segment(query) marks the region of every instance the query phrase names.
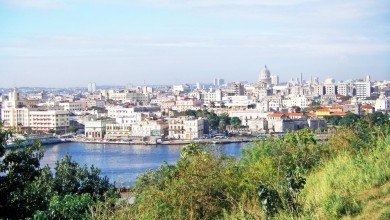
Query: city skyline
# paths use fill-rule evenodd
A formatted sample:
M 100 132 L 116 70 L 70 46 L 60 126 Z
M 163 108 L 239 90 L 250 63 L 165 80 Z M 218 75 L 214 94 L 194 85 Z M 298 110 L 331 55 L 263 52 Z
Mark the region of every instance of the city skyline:
M 98 85 L 125 85 L 129 83 L 136 85 L 200 83 L 212 83 L 214 78 L 224 78 L 227 82 L 240 81 L 256 82 L 261 70 L 266 64 L 272 75 L 277 74 L 281 81 L 288 81 L 292 78 L 300 77 L 301 71 L 306 81 L 315 76 L 323 80 L 328 77 L 340 80 L 363 78 L 369 74 L 373 80 L 387 80 L 390 70 L 390 42 L 388 38 L 390 34 L 390 2 L 382 0 L 375 1 L 329 1 L 325 2 L 310 0 L 276 1 L 262 1 L 246 0 L 240 1 L 224 0 L 208 1 L 204 0 L 175 2 L 162 0 L 154 1 L 145 0 L 123 1 L 89 0 L 73 1 L 51 0 L 0 0 L 0 62 L 1 88 L 12 87 L 35 86 L 70 87 L 85 86 L 90 82 L 94 82 Z

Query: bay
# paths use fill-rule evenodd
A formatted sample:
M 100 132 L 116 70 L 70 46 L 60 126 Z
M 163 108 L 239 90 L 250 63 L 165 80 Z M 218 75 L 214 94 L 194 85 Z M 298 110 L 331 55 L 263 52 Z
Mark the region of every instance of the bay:
M 109 178 L 111 182 L 118 186 L 122 187 L 133 186 L 138 175 L 150 169 L 157 169 L 165 160 L 169 164 L 173 164 L 179 159 L 181 149 L 184 145 L 134 145 L 112 144 L 96 144 L 71 142 L 45 146 L 45 154 L 41 161 L 41 166 L 48 165 L 54 171 L 55 162 L 62 159 L 68 152 L 72 157 L 72 159 L 82 165 L 86 164 L 89 167 L 93 165 L 101 170 L 101 175 Z M 220 147 L 224 153 L 237 157 L 240 157 L 240 149 L 249 143 L 228 143 L 230 144 L 216 145 Z

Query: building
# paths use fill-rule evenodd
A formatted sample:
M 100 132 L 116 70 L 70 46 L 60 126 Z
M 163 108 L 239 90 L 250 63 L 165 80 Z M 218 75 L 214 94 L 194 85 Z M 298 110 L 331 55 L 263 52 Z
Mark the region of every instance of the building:
M 215 78 L 214 81 L 214 86 L 217 87 L 224 85 L 225 83 L 224 79 L 219 78 Z
M 262 82 L 267 84 L 269 87 L 272 83 L 271 80 L 270 71 L 268 70 L 266 64 L 263 70 L 262 68 L 262 70 L 259 75 L 259 79 L 258 82 Z
M 88 84 L 88 92 L 93 93 L 96 91 L 96 83 L 95 82 L 91 82 L 89 83 Z
M 29 114 L 29 126 L 33 131 L 44 132 L 54 131 L 62 133 L 66 133 L 69 126 L 69 111 L 57 110 L 51 110 L 47 111 L 30 111 Z
M 190 140 L 200 138 L 204 135 L 203 134 L 207 133 L 209 132 L 205 132 L 205 119 L 192 117 L 190 116 L 184 116 L 176 118 L 172 118 L 168 120 L 168 137 L 174 139 L 183 139 Z
M 345 96 L 349 96 L 352 95 L 352 92 L 350 84 L 346 83 L 339 83 L 337 87 L 337 94 Z
M 64 111 L 74 112 L 77 111 L 82 111 L 84 109 L 82 103 L 78 102 L 65 102 L 63 103 L 58 103 L 59 107 L 60 105 Z
M 381 110 L 390 110 L 390 99 L 386 97 L 383 95 L 382 95 L 377 99 L 376 100 L 375 105 L 375 109 L 376 111 Z
M 131 131 L 131 137 L 132 139 L 143 140 L 143 141 L 151 138 L 158 139 L 159 139 L 164 137 L 166 132 L 165 131 L 168 127 L 166 123 L 162 121 L 159 121 L 151 120 L 149 121 L 144 121 L 138 122 L 132 125 Z
M 337 93 L 337 87 L 335 83 L 335 80 L 331 78 L 327 78 L 324 83 L 325 94 L 328 95 L 336 95 Z
M 106 130 L 105 139 L 110 140 L 129 140 L 132 134 L 132 129 L 131 125 L 127 124 L 106 124 Z
M 107 118 L 103 119 L 85 122 L 85 137 L 89 139 L 101 139 L 105 137 L 106 131 L 106 125 L 109 124 L 113 124 L 115 123 L 115 119 Z
M 277 75 L 271 75 L 271 81 L 272 85 L 278 85 L 279 83 L 279 76 Z
M 193 98 L 183 98 L 185 99 L 178 100 L 176 101 L 175 106 L 172 107 L 172 109 L 177 111 L 180 112 L 188 110 L 196 110 L 201 109 L 203 105 L 203 102 L 204 101 Z
M 354 83 L 356 90 L 356 97 L 360 99 L 364 99 L 371 96 L 371 82 L 369 81 L 358 81 Z

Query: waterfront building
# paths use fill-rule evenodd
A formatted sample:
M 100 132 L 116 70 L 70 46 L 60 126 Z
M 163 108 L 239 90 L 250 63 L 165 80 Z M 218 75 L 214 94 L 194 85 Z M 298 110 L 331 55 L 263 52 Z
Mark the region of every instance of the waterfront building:
M 166 132 L 168 129 L 168 125 L 166 122 L 158 120 L 150 120 L 148 121 L 144 121 L 138 122 L 132 125 L 131 130 L 131 138 L 144 141 L 152 138 L 157 139 L 163 138 L 166 134 Z
M 34 131 L 44 132 L 55 131 L 63 133 L 65 133 L 69 126 L 69 111 L 57 110 L 50 110 L 48 111 L 30 111 L 29 114 L 29 128 L 30 128 Z
M 106 130 L 105 139 L 108 140 L 129 140 L 132 134 L 132 126 L 128 124 L 106 124 Z
M 192 117 L 193 116 L 183 116 L 181 117 L 168 119 L 168 136 L 169 138 L 178 139 L 183 139 L 190 140 L 198 138 L 201 138 L 205 132 L 204 133 L 205 125 L 205 119 Z
M 196 118 L 192 117 L 194 118 L 188 118 L 185 120 L 184 121 L 184 139 L 191 140 L 195 139 L 199 139 L 203 136 L 204 132 L 204 122 L 205 120 L 201 118 Z
M 85 122 L 85 137 L 89 139 L 103 139 L 106 133 L 106 125 L 109 124 L 113 124 L 115 123 L 115 119 L 109 118 L 105 118 L 101 119 L 92 121 Z

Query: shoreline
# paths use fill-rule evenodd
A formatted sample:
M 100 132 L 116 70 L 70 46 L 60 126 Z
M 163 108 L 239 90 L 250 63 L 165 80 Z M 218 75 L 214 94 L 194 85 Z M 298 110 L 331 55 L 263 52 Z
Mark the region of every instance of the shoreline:
M 256 138 L 236 138 L 234 139 L 211 139 L 189 140 L 183 140 L 161 141 L 157 142 L 143 141 L 131 141 L 127 142 L 121 141 L 100 141 L 92 140 L 70 139 L 66 139 L 68 143 L 69 142 L 83 143 L 98 144 L 111 144 L 132 145 L 185 145 L 189 144 L 193 142 L 201 144 L 222 144 L 239 143 L 243 143 L 254 142 L 260 139 Z

